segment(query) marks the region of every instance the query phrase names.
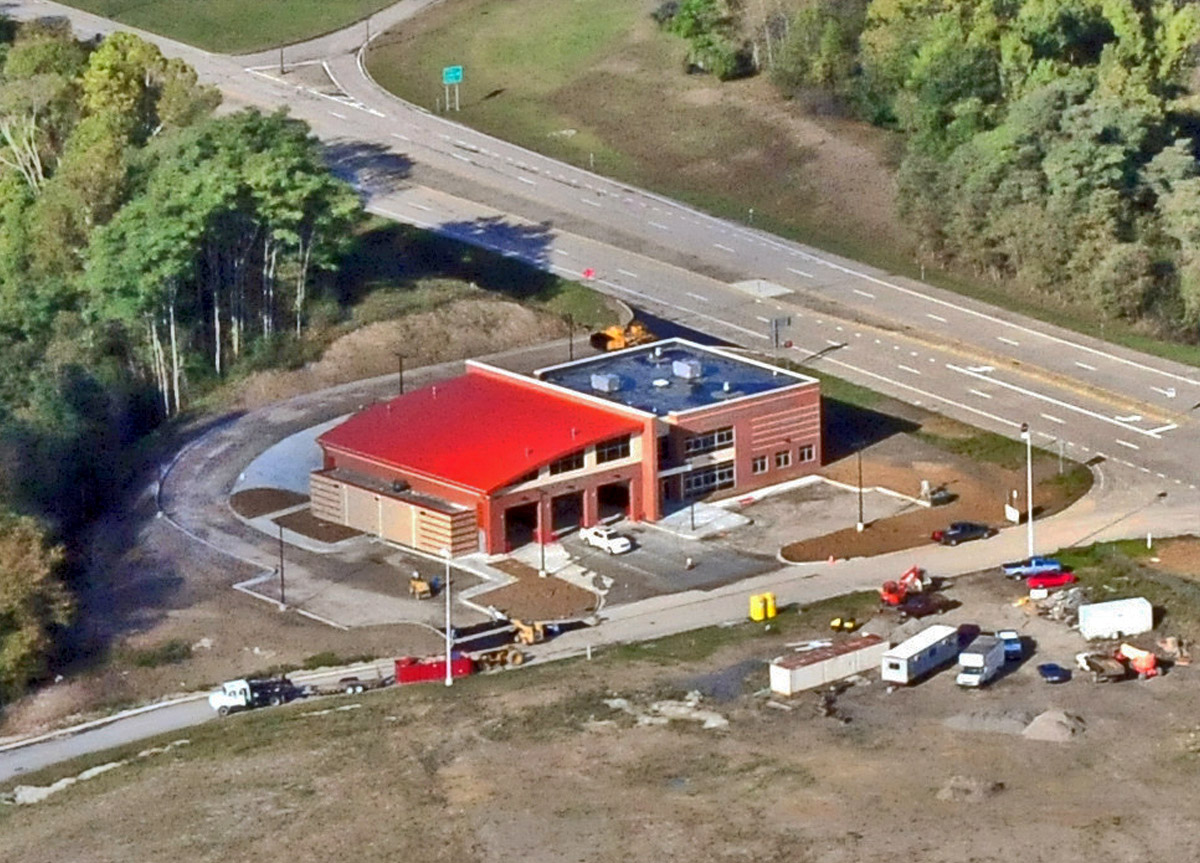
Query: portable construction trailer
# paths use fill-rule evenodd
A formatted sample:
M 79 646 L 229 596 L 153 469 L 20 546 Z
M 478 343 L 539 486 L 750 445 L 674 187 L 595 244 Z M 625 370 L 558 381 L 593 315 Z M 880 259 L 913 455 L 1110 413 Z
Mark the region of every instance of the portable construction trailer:
M 931 626 L 884 653 L 881 660 L 882 679 L 888 682 L 906 684 L 921 678 L 935 669 L 953 662 L 958 658 L 959 637 L 957 628 L 940 624 Z
M 823 685 L 874 668 L 889 647 L 878 635 L 869 634 L 833 643 L 828 646 L 777 658 L 771 662 L 769 671 L 771 691 L 786 696 Z
M 1117 639 L 1149 631 L 1153 628 L 1153 610 L 1149 601 L 1141 597 L 1098 603 L 1081 605 L 1078 610 L 1078 620 L 1079 630 L 1085 639 Z

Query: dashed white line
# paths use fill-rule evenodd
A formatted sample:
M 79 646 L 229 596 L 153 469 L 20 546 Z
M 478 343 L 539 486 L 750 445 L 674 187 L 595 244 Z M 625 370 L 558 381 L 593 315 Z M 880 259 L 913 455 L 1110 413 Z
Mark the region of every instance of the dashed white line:
M 1097 367 L 1079 361 L 1075 361 L 1075 366 L 1091 371 L 1095 371 Z
M 633 278 L 638 278 L 638 274 L 627 270 L 618 268 L 617 272 L 628 277 Z
M 869 292 L 857 289 L 852 289 L 852 292 L 858 295 L 865 297 L 869 299 L 876 299 L 875 295 Z
M 407 141 L 411 142 L 412 139 L 402 134 L 393 132 L 391 136 L 401 140 Z
M 990 394 L 980 391 L 973 389 L 969 389 L 968 392 L 979 397 L 987 399 L 991 399 L 993 398 Z
M 926 313 L 926 317 L 942 323 L 947 323 L 947 319 L 938 315 L 930 313 Z
M 431 207 L 418 203 L 410 201 L 404 202 L 409 206 L 422 211 L 428 212 L 433 211 Z
M 1045 419 L 1052 422 L 1065 425 L 1066 421 L 1059 418 L 1045 413 L 1041 413 L 1040 416 Z
M 732 254 L 736 251 L 732 248 L 727 246 L 719 243 L 713 243 L 713 246 L 716 248 Z
M 802 277 L 811 279 L 815 277 L 807 272 L 791 267 L 787 267 L 788 271 Z
M 897 367 L 902 370 L 914 374 L 919 375 L 923 374 L 919 370 L 903 364 L 899 364 Z
M 669 227 L 657 222 L 651 221 L 647 223 L 650 225 L 650 226 L 663 231 L 668 231 L 671 229 Z
M 1160 434 L 1178 428 L 1177 424 L 1171 423 L 1151 430 L 1151 434 Z
M 518 176 L 517 179 L 522 182 L 532 186 L 536 186 L 536 182 L 533 180 L 523 176 Z
M 756 316 L 756 319 L 764 323 L 770 323 L 771 319 L 761 316 Z
M 580 198 L 580 201 L 591 206 L 598 208 L 602 206 L 600 202 L 592 200 L 588 198 Z
M 331 110 L 329 110 L 328 113 L 335 117 L 343 120 L 347 119 L 345 115 Z
M 570 252 L 564 249 L 558 248 L 553 248 L 553 253 L 568 257 L 570 257 Z
M 707 303 L 712 301 L 708 297 L 691 292 L 685 292 L 687 296 L 691 297 L 694 299 Z
M 1122 446 L 1135 450 L 1140 450 L 1140 446 L 1120 439 L 1116 439 L 1116 443 Z
M 997 340 L 1002 342 L 1011 346 L 1019 346 L 1019 342 L 1005 337 L 997 336 Z

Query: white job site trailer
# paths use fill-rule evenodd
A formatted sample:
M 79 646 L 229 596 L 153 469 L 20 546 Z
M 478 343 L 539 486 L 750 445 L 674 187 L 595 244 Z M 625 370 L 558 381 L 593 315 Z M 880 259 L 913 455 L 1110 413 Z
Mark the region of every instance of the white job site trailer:
M 1117 639 L 1150 631 L 1153 627 L 1153 610 L 1149 601 L 1141 597 L 1099 603 L 1082 605 L 1078 609 L 1078 624 L 1080 633 L 1086 640 L 1105 639 Z
M 931 626 L 884 653 L 881 662 L 882 680 L 894 683 L 907 684 L 921 678 L 935 669 L 953 662 L 958 658 L 959 640 L 957 628 L 941 624 Z
M 874 668 L 888 648 L 888 644 L 877 635 L 869 634 L 778 658 L 771 662 L 769 671 L 771 692 L 786 696 L 823 685 Z

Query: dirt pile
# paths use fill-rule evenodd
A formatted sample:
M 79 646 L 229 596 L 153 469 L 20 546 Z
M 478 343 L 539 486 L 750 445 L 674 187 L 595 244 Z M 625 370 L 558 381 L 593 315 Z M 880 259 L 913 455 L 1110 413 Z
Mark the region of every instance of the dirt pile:
M 949 802 L 974 802 L 991 797 L 1003 791 L 1006 786 L 1001 782 L 993 782 L 959 775 L 955 775 L 950 778 L 936 794 L 938 800 Z
M 944 725 L 955 730 L 962 731 L 1021 735 L 1033 719 L 1033 714 L 1019 710 L 1008 710 L 1006 711 L 974 711 L 952 715 L 944 720 Z
M 1084 731 L 1086 726 L 1081 717 L 1055 709 L 1051 709 L 1043 712 L 1033 719 L 1021 734 L 1027 739 L 1051 742 L 1067 742 Z
M 321 359 L 296 370 L 259 372 L 246 378 L 237 388 L 236 402 L 243 408 L 259 407 L 299 394 L 355 380 L 383 375 L 397 371 L 395 351 L 402 350 L 409 368 L 478 356 L 510 348 L 534 344 L 567 334 L 565 323 L 552 315 L 538 312 L 512 302 L 484 298 L 459 300 L 429 311 L 410 314 L 399 319 L 367 325 L 335 340 L 326 350 Z

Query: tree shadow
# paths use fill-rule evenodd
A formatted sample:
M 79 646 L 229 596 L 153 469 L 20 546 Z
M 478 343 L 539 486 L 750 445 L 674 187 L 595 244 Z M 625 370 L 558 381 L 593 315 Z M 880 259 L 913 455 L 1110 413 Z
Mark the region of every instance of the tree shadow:
M 395 153 L 385 145 L 371 142 L 340 140 L 326 147 L 326 161 L 332 174 L 354 186 L 356 190 L 373 194 L 382 194 L 395 191 L 400 188 L 402 182 L 410 177 L 413 163 L 406 155 Z
M 561 280 L 549 271 L 550 247 L 555 234 L 550 223 L 533 224 L 511 223 L 501 216 L 445 223 L 429 231 L 397 223 L 356 236 L 342 263 L 333 287 L 342 306 L 355 304 L 372 291 L 382 288 L 413 288 L 421 279 L 446 278 L 469 282 L 482 289 L 514 299 L 548 301 L 562 290 Z

